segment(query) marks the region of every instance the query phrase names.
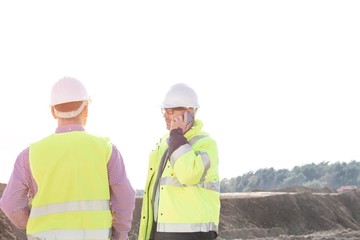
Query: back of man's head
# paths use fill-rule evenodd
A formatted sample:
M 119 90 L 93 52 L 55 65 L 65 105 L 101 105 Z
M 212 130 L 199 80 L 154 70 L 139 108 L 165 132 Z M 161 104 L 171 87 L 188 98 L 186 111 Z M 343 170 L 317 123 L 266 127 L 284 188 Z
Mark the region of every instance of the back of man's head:
M 54 112 L 57 118 L 67 119 L 70 118 L 74 118 L 80 114 L 87 105 L 90 100 L 91 100 L 84 85 L 78 80 L 74 78 L 70 77 L 63 77 L 54 84 L 51 91 L 50 100 L 50 106 L 54 108 Z

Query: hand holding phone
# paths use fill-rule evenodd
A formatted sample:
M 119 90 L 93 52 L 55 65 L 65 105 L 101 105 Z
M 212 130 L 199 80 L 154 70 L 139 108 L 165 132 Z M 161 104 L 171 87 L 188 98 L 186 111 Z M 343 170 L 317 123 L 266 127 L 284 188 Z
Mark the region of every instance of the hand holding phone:
M 191 112 L 187 111 L 185 111 L 183 115 L 176 116 L 176 117 L 171 119 L 171 122 L 169 130 L 180 128 L 182 129 L 184 133 L 191 128 L 194 121 L 194 117 Z

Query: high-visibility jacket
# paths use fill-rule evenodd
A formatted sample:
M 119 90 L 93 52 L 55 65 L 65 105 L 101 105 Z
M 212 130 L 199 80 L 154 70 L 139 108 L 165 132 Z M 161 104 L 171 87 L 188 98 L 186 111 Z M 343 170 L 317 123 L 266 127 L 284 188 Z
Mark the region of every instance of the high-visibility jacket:
M 110 208 L 110 194 L 107 169 L 107 164 L 111 155 L 112 147 L 107 139 L 91 135 L 83 131 L 75 131 L 71 132 L 53 134 L 38 142 L 30 145 L 29 156 L 30 168 L 39 190 L 32 201 L 32 206 L 27 226 L 27 233 L 28 239 L 63 239 L 100 239 L 110 239 L 111 235 L 112 219 Z
M 161 160 L 168 148 L 167 140 L 170 134 L 165 135 L 150 154 L 148 173 L 143 199 L 138 240 L 149 240 L 153 226 L 153 222 L 156 221 L 157 227 L 156 231 L 161 232 L 206 232 L 213 231 L 218 232 L 218 228 L 220 211 L 220 185 L 218 171 L 218 152 L 216 142 L 206 133 L 201 130 L 203 125 L 200 120 L 196 120 L 193 127 L 184 134 L 189 143 L 182 145 L 169 156 L 161 176 L 157 182 L 160 165 Z M 155 199 L 155 195 L 158 190 L 159 200 Z M 159 186 L 154 186 L 156 181 Z

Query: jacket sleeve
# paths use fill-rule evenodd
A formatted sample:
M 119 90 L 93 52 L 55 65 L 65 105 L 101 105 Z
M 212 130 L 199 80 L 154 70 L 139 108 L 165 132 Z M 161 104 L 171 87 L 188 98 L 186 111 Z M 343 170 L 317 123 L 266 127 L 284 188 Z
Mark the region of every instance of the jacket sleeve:
M 181 128 L 177 128 L 170 131 L 169 142 L 169 153 L 168 151 L 169 156 L 171 156 L 173 152 L 183 145 L 188 143 L 187 139 L 185 138 L 183 134 L 183 130 Z
M 121 154 L 113 144 L 113 150 L 108 165 L 110 192 L 111 212 L 112 210 L 113 217 L 112 240 L 119 240 L 128 239 L 128 234 L 131 229 L 131 225 L 133 216 L 133 212 L 135 207 L 135 192 L 131 185 L 129 180 L 127 176 L 125 166 Z
M 169 149 L 171 153 L 170 158 L 170 162 L 178 179 L 181 184 L 189 184 L 194 185 L 206 181 L 207 173 L 210 167 L 217 167 L 217 146 L 214 140 L 207 136 L 199 140 L 191 145 L 186 139 L 180 130 L 173 130 L 170 132 L 169 145 Z
M 15 163 L 13 172 L 0 200 L 0 208 L 9 219 L 16 227 L 21 228 L 25 230 L 30 213 L 29 198 L 31 186 L 31 182 L 29 160 L 29 148 L 20 153 L 17 158 Z

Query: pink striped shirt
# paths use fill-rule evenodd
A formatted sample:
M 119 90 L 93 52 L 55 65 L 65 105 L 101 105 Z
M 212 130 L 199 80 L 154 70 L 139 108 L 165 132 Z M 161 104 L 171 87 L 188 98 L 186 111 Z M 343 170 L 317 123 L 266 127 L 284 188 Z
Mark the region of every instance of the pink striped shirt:
M 133 215 L 133 211 L 135 207 L 135 192 L 131 185 L 126 173 L 125 166 L 121 155 L 115 145 L 112 145 L 112 153 L 108 163 L 108 175 L 110 187 L 110 194 L 111 210 L 113 213 L 113 217 L 112 240 L 124 239 L 128 239 L 128 233 L 131 229 L 131 224 Z M 37 185 L 31 173 L 29 161 L 29 148 L 25 148 L 18 156 L 15 163 L 13 172 L 0 200 L 0 208 L 11 221 L 19 228 L 25 228 L 29 217 L 30 209 L 28 203 L 30 198 L 33 198 L 37 192 Z M 81 125 L 75 124 L 66 125 L 58 126 L 55 133 L 61 133 L 73 131 L 84 131 L 84 129 Z

